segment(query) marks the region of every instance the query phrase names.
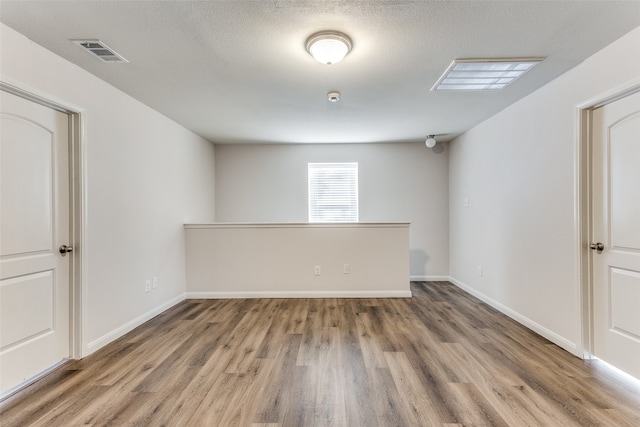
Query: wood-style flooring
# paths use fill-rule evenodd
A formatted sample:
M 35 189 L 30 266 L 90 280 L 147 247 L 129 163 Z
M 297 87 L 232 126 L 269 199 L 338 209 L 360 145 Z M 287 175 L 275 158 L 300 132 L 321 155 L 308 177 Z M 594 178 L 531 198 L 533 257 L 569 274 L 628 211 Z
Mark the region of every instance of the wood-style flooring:
M 640 386 L 594 361 L 580 360 L 447 282 L 412 283 L 413 299 L 302 299 L 186 300 L 83 360 L 71 362 L 3 403 L 0 423 L 3 427 L 18 426 L 134 425 L 143 426 L 483 426 L 640 426 Z

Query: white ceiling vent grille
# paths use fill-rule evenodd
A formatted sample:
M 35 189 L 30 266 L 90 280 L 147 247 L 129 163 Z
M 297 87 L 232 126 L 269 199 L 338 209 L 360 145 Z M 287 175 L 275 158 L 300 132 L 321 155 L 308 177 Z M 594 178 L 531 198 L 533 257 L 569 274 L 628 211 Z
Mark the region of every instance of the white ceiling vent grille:
M 446 91 L 487 91 L 500 90 L 511 84 L 527 72 L 536 66 L 544 58 L 503 58 L 499 59 L 456 59 L 449 67 L 436 83 L 431 90 Z
M 123 57 L 110 48 L 103 42 L 99 40 L 72 40 L 72 42 L 91 54 L 99 59 L 104 62 L 113 63 L 128 63 L 128 61 Z

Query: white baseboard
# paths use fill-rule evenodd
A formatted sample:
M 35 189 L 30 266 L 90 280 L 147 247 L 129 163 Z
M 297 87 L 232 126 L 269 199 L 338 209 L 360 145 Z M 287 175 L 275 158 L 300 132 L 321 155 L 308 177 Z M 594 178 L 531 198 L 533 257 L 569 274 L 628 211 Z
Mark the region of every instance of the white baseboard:
M 144 323 L 182 301 L 185 300 L 185 294 L 183 293 L 160 305 L 117 328 L 99 338 L 88 343 L 86 349 L 86 353 L 81 356 L 85 357 L 96 351 L 106 345 L 114 341 Z
M 412 298 L 411 290 L 405 291 L 258 291 L 236 292 L 186 292 L 186 299 L 244 299 L 267 298 Z
M 506 306 L 496 301 L 473 288 L 450 276 L 449 281 L 461 289 L 481 300 L 502 313 L 535 332 L 557 345 L 569 352 L 579 357 L 576 343 L 572 342 L 552 331 L 544 327 Z
M 449 281 L 451 277 L 447 276 L 440 276 L 436 275 L 426 276 L 417 275 L 414 275 L 410 276 L 410 281 Z

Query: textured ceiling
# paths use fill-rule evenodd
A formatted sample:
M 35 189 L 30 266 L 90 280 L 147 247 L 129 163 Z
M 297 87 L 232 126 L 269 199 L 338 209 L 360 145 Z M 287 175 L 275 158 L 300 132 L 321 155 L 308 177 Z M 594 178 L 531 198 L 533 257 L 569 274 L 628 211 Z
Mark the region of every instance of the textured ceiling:
M 640 1 L 404 1 L 400 0 L 340 1 L 323 0 L 217 1 L 0 1 L 0 20 L 36 42 L 103 79 L 215 143 L 251 142 L 378 142 L 423 140 L 428 133 L 441 135 L 440 140 L 449 140 L 568 70 L 640 24 Z M 547 58 L 522 79 L 500 92 L 442 93 L 429 90 L 454 58 L 539 56 Z M 341 62 L 330 67 L 314 61 L 303 48 L 306 38 L 314 32 L 329 29 L 343 31 L 353 39 L 353 51 Z M 71 43 L 69 39 L 98 38 L 129 60 L 128 64 L 104 64 Z M 342 92 L 341 102 L 328 103 L 325 94 L 333 89 Z

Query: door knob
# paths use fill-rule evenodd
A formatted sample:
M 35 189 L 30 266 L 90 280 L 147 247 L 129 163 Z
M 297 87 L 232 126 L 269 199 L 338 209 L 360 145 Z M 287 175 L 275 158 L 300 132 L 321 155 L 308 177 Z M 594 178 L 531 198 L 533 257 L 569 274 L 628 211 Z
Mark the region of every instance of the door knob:
M 59 250 L 60 254 L 64 257 L 68 253 L 73 251 L 73 247 L 72 246 L 62 245 L 59 248 Z
M 592 250 L 596 250 L 598 254 L 602 253 L 604 249 L 604 244 L 600 242 L 596 243 L 591 243 L 590 245 L 590 249 Z

